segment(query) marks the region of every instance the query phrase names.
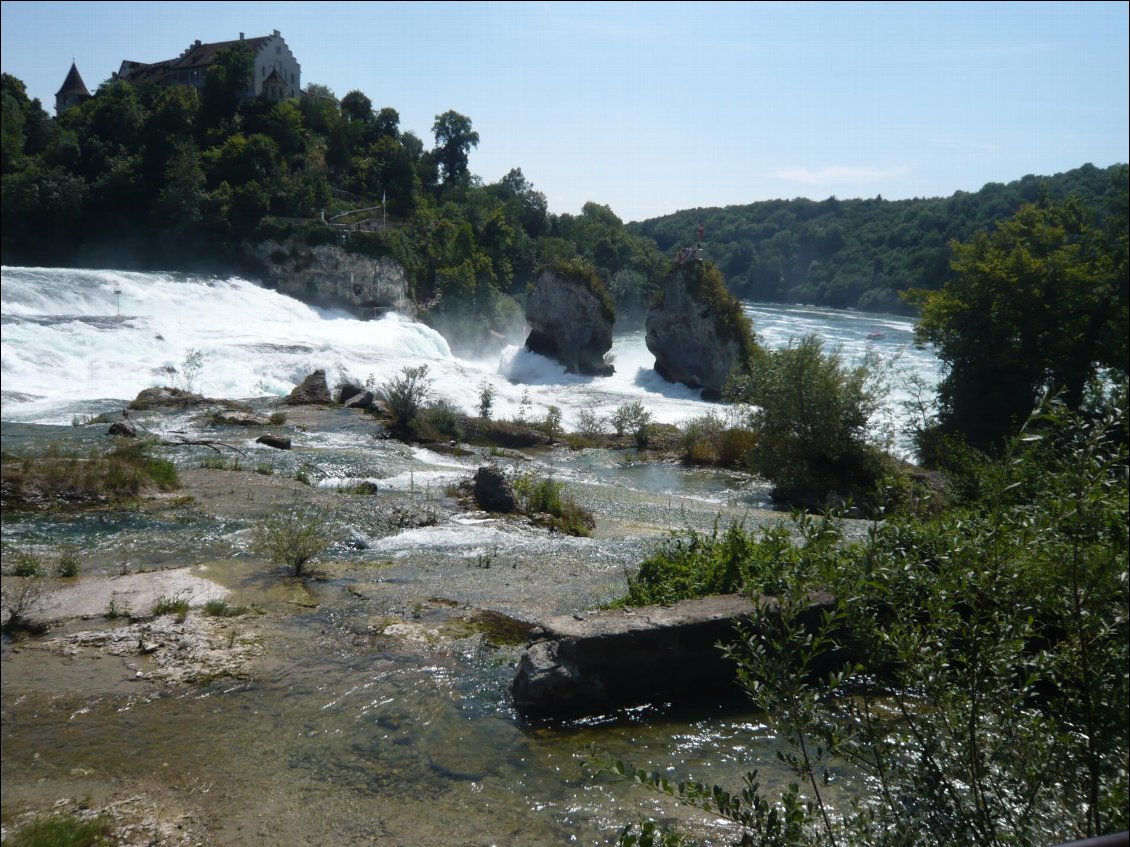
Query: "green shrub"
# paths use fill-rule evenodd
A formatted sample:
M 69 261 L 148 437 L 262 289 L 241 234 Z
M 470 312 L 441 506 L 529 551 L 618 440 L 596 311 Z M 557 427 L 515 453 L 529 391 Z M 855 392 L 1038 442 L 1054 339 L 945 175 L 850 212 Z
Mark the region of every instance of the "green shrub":
M 56 575 L 61 578 L 71 578 L 76 577 L 80 574 L 81 566 L 76 551 L 72 548 L 64 548 L 60 553 L 56 568 Z
M 41 559 L 29 551 L 21 549 L 9 549 L 5 554 L 5 558 L 11 557 L 11 574 L 18 577 L 35 577 L 43 575 L 46 569 Z
M 8 847 L 110 847 L 115 843 L 112 821 L 104 815 L 85 820 L 71 813 L 56 813 L 45 817 L 40 817 L 9 834 L 3 843 Z
M 653 417 L 641 401 L 631 401 L 620 405 L 612 414 L 610 421 L 617 437 L 621 437 L 627 434 L 633 435 L 640 447 L 645 445 Z
M 84 456 L 52 448 L 35 455 L 20 455 L 4 452 L 0 466 L 5 492 L 5 505 L 11 504 L 38 507 L 69 503 L 79 504 L 113 502 L 135 498 L 147 487 L 157 487 L 163 490 L 172 490 L 180 486 L 176 467 L 171 462 L 150 456 L 151 443 L 143 440 L 130 441 L 116 438 L 114 447 L 107 451 L 92 451 Z
M 648 561 L 631 583 L 640 600 L 665 602 L 702 591 L 772 588 L 779 603 L 758 605 L 727 652 L 738 668 L 738 679 L 787 747 L 779 756 L 799 780 L 778 802 L 762 796 L 754 773 L 741 792 L 644 776 L 638 781 L 737 823 L 742 843 L 786 845 L 996 844 L 1045 845 L 1126 829 L 1130 740 L 1130 652 L 1126 448 L 1119 432 L 1125 409 L 1091 425 L 1052 409 L 1030 424 L 999 461 L 981 463 L 970 497 L 941 515 L 895 515 L 852 542 L 844 538 L 835 522 L 800 518 L 792 538 L 787 533 L 754 538 L 734 527 L 721 536 L 686 535 Z M 863 810 L 832 809 L 821 774 L 835 773 L 839 795 L 868 798 Z M 832 606 L 819 619 L 810 612 L 813 591 L 829 592 Z
M 324 515 L 313 507 L 299 506 L 291 510 L 271 515 L 254 528 L 252 543 L 253 550 L 273 562 L 288 565 L 293 568 L 295 576 L 301 576 L 305 565 L 323 551 L 330 542 Z
M 178 620 L 182 621 L 186 618 L 190 608 L 189 600 L 185 597 L 181 596 L 169 596 L 165 595 L 158 598 L 152 609 L 152 616 L 157 617 L 168 615 L 175 616 Z
M 393 418 L 394 425 L 400 429 L 407 429 L 412 420 L 417 416 L 427 400 L 431 390 L 431 381 L 428 377 L 428 365 L 404 366 L 401 376 L 392 378 L 375 389 L 375 393 Z
M 422 441 L 458 441 L 464 438 L 464 415 L 449 401 L 439 400 L 422 409 L 411 422 L 411 429 L 416 438 Z
M 791 342 L 787 347 L 765 353 L 755 370 L 732 381 L 727 391 L 729 398 L 749 406 L 749 426 L 756 438 L 750 457 L 753 468 L 774 484 L 773 497 L 781 502 L 820 509 L 851 500 L 862 503 L 875 491 L 878 481 L 891 470 L 873 426 L 873 419 L 886 397 L 887 388 L 876 361 L 870 358 L 850 367 L 837 349 L 825 354 L 821 338 L 811 335 Z
M 271 413 L 268 419 L 271 426 L 280 426 L 286 423 L 287 419 L 287 415 L 285 412 L 278 411 Z
M 549 477 L 529 474 L 517 477 L 512 484 L 521 511 L 536 522 L 568 535 L 587 537 L 595 526 L 595 520 L 590 512 L 579 505 L 566 493 L 564 484 Z
M 247 607 L 234 605 L 230 604 L 226 599 L 220 598 L 214 598 L 207 601 L 202 608 L 203 614 L 212 617 L 236 617 L 247 613 Z

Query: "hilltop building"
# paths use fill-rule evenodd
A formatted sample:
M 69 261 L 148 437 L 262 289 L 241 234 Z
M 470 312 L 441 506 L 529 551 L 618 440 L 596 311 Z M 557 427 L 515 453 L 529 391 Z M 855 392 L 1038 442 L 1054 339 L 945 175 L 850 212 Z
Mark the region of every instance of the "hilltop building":
M 92 96 L 83 81 L 76 65 L 73 61 L 70 70 L 60 89 L 55 96 L 56 101 L 55 106 L 56 116 L 60 115 L 65 111 L 86 101 Z
M 301 67 L 278 30 L 267 36 L 247 38 L 240 32 L 238 40 L 210 43 L 203 43 L 198 39 L 176 58 L 151 63 L 123 60 L 114 78 L 136 84 L 151 82 L 162 86 L 187 85 L 202 89 L 205 78 L 219 51 L 243 43 L 249 47 L 254 57 L 252 81 L 244 97 L 249 98 L 262 96 L 270 100 L 280 100 L 299 96 L 301 89 Z

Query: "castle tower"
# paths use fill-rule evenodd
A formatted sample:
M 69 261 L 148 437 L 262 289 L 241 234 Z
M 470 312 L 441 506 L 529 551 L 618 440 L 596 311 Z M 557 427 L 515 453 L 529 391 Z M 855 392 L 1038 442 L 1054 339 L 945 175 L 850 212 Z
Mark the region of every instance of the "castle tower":
M 75 63 L 73 61 L 71 68 L 61 88 L 56 94 L 56 116 L 60 115 L 69 108 L 79 105 L 92 97 L 85 85 Z

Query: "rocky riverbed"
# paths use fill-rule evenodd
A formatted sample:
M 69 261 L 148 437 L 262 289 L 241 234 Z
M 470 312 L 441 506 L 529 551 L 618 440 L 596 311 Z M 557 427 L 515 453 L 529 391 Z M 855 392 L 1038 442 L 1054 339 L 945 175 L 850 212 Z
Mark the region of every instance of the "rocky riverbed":
M 58 808 L 111 817 L 122 844 L 495 844 L 612 843 L 617 827 L 644 814 L 685 815 L 651 797 L 581 773 L 588 744 L 647 763 L 690 765 L 696 776 L 736 783 L 746 763 L 735 759 L 732 747 L 773 739 L 751 716 L 613 716 L 572 727 L 526 727 L 515 715 L 505 690 L 530 627 L 549 616 L 590 610 L 624 592 L 625 574 L 674 528 L 782 520 L 766 509 L 765 486 L 741 475 L 690 470 L 629 451 L 426 450 L 386 439 L 372 418 L 355 409 L 300 406 L 270 431 L 292 439 L 289 452 L 255 444 L 258 429 L 215 425 L 197 410 L 134 415 L 133 422 L 170 445 L 157 450 L 178 465 L 181 488 L 126 506 L 4 514 L 4 549 L 49 559 L 64 548 L 82 564 L 77 578 L 43 580 L 26 617 L 46 625 L 46 633 L 3 640 L 3 799 L 5 832 L 30 814 Z M 522 517 L 484 514 L 458 495 L 458 485 L 489 461 L 519 473 L 551 475 L 597 517 L 593 538 L 563 537 Z M 301 577 L 253 552 L 254 528 L 283 509 L 318 508 L 333 542 Z M 84 449 L 104 438 L 105 424 L 66 428 L 4 424 L 4 450 Z M 162 601 L 186 601 L 165 614 L 154 614 Z M 27 580 L 5 575 L 6 594 Z

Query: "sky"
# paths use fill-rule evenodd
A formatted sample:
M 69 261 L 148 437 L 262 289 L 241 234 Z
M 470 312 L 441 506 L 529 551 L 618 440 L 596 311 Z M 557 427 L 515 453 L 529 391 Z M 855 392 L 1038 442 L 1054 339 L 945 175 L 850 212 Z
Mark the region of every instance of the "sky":
M 1031 175 L 1052 175 L 1089 163 L 1102 167 L 1130 161 L 1130 3 L 886 3 L 425 3 L 276 2 L 0 2 L 1 70 L 22 80 L 49 112 L 73 59 L 92 92 L 123 60 L 156 61 L 177 56 L 196 38 L 206 42 L 267 35 L 278 28 L 302 67 L 302 84 L 324 83 L 340 97 L 355 89 L 399 112 L 402 126 L 432 146 L 434 117 L 451 109 L 469 117 L 481 140 L 470 156 L 471 171 L 490 184 L 517 166 L 557 213 L 577 213 L 587 201 L 608 205 L 625 222 L 693 208 L 745 204 L 768 199 L 945 196 Z

